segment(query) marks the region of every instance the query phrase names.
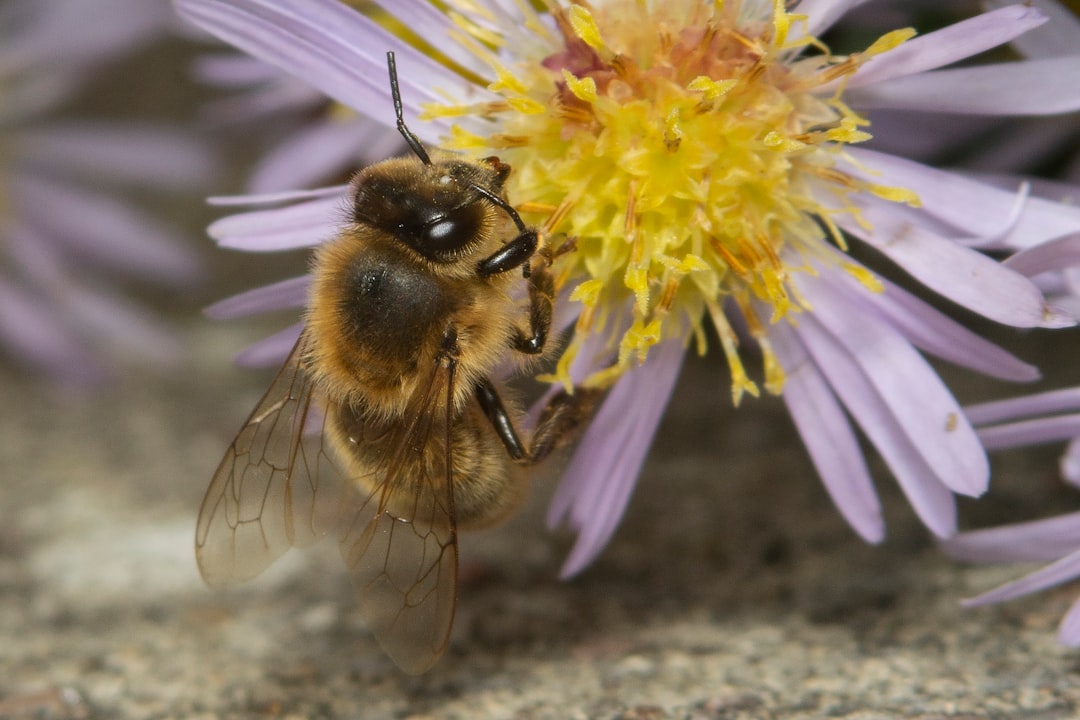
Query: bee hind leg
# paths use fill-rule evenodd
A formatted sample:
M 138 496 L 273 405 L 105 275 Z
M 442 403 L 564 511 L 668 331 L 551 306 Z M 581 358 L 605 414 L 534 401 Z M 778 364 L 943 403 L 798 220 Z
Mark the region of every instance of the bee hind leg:
M 542 411 L 536 428 L 528 445 L 523 443 L 494 386 L 486 379 L 477 385 L 477 399 L 511 458 L 519 464 L 530 465 L 540 462 L 554 450 L 573 440 L 596 408 L 603 395 L 603 390 L 577 387 L 572 394 L 562 389 L 552 397 Z

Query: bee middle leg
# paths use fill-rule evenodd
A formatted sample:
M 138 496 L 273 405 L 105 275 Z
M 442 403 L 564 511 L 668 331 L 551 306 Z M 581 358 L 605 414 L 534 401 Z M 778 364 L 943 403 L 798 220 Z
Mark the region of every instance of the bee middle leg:
M 530 465 L 540 462 L 554 450 L 572 440 L 592 414 L 603 395 L 603 390 L 577 387 L 572 394 L 562 389 L 552 397 L 544 408 L 530 442 L 526 445 L 521 439 L 495 388 L 488 379 L 484 379 L 477 386 L 476 394 L 480 405 L 512 459 L 519 464 Z

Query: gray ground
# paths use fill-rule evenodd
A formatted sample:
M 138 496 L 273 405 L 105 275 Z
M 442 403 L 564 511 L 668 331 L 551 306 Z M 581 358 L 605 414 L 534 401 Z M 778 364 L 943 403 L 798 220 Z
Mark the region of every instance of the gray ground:
M 191 540 L 197 505 L 219 454 L 266 384 L 266 376 L 230 367 L 229 354 L 243 342 L 232 328 L 197 321 L 188 336 L 196 357 L 194 368 L 166 381 L 134 378 L 113 392 L 63 400 L 7 371 L 0 382 L 5 418 L 0 439 L 5 494 L 0 524 L 0 718 L 636 718 L 1066 718 L 1080 712 L 1077 654 L 1055 645 L 1054 626 L 1077 590 L 1068 588 L 1002 607 L 963 611 L 956 601 L 1011 576 L 1009 570 L 959 568 L 942 559 L 883 474 L 881 484 L 890 512 L 890 537 L 882 548 L 866 547 L 847 529 L 828 503 L 778 401 L 753 401 L 737 413 L 729 410 L 724 374 L 704 361 L 690 364 L 622 528 L 600 560 L 571 583 L 554 579 L 570 538 L 548 534 L 541 520 L 551 480 L 538 479 L 530 507 L 506 527 L 463 541 L 461 599 L 452 647 L 436 669 L 418 679 L 401 674 L 365 633 L 334 547 L 293 553 L 256 582 L 218 592 L 204 587 L 195 570 Z M 987 518 L 1017 506 L 1030 516 L 1060 501 L 1052 454 L 999 457 L 995 464 L 1004 490 L 974 510 Z

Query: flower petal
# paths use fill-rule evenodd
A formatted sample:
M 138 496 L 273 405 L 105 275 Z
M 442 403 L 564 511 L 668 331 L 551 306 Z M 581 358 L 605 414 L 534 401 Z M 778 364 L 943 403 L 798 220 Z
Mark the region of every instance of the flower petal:
M 386 51 L 393 51 L 397 58 L 403 104 L 413 115 L 418 114 L 422 103 L 444 99 L 439 90 L 463 97 L 472 85 L 444 68 L 431 58 L 338 0 L 176 0 L 175 5 L 183 17 L 255 57 L 277 66 L 319 89 L 332 98 L 384 125 L 391 126 L 395 118 L 386 71 Z M 417 134 L 429 142 L 448 129 L 445 122 L 433 121 L 417 128 Z
M 850 90 L 845 95 L 845 100 L 858 109 L 894 109 L 963 114 L 1019 116 L 1032 115 L 1050 115 L 1080 110 L 1080 64 L 1074 56 L 983 65 L 928 72 L 894 79 Z
M 1065 556 L 1080 547 L 1080 512 L 1040 520 L 960 533 L 953 537 L 941 542 L 942 549 L 952 558 L 966 562 L 985 564 L 1023 562 L 1049 562 Z
M 1041 377 L 1038 368 L 1022 361 L 1000 347 L 973 332 L 927 303 L 886 279 L 878 277 L 884 288 L 884 293 L 869 292 L 846 272 L 825 266 L 819 265 L 818 272 L 855 307 L 870 304 L 882 320 L 890 324 L 919 349 L 960 366 L 969 368 L 990 376 L 1015 382 L 1033 381 Z
M 1028 277 L 1034 277 L 1043 273 L 1057 271 L 1070 267 L 1080 266 L 1080 233 L 1073 233 L 1023 250 L 1006 259 L 1003 264 L 1012 269 Z
M 979 428 L 978 433 L 980 439 L 987 450 L 995 450 L 1059 442 L 1080 437 L 1080 414 L 1073 414 L 1039 418 Z
M 968 406 L 964 409 L 970 420 L 977 425 L 985 425 L 1010 421 L 1018 419 L 1055 413 L 1080 411 L 1080 387 L 1041 393 L 1003 400 L 982 403 Z
M 1035 58 L 1056 57 L 1077 54 L 1077 40 L 1080 36 L 1080 20 L 1065 6 L 1056 0 L 1027 0 L 1026 5 L 1033 6 L 1048 17 L 1049 21 L 1036 29 L 1025 33 L 1012 40 L 1011 45 L 1026 57 Z M 988 8 L 1004 7 L 1008 5 L 1015 4 L 1015 0 L 982 0 L 981 4 Z
M 1019 3 L 960 21 L 938 30 L 910 39 L 892 50 L 867 60 L 847 82 L 846 88 L 851 89 L 895 78 L 903 77 L 945 66 L 1005 43 L 1047 21 L 1047 17 L 1038 10 Z
M 560 572 L 560 577 L 567 578 L 579 572 L 597 556 L 609 540 L 622 516 L 681 368 L 684 350 L 680 341 L 668 341 L 652 349 L 643 365 L 629 371 L 615 384 L 588 428 L 554 495 L 548 515 L 548 524 L 554 527 L 565 515 L 570 527 L 578 531 L 578 538 Z
M 244 206 L 277 204 L 332 197 L 344 197 L 348 191 L 348 185 L 339 185 L 306 190 L 290 190 L 257 194 L 221 196 L 211 196 L 206 200 L 210 205 L 219 206 Z
M 799 277 L 798 287 L 813 309 L 809 317 L 800 317 L 798 332 L 828 377 L 829 371 L 822 367 L 823 350 L 827 348 L 830 356 L 842 355 L 844 364 L 856 365 L 858 374 L 864 377 L 873 395 L 888 410 L 888 414 L 940 480 L 955 491 L 969 495 L 978 495 L 985 491 L 989 475 L 989 466 L 981 445 L 957 402 L 936 373 L 899 333 L 889 325 L 863 313 L 835 291 L 824 279 Z M 817 338 L 818 351 L 808 345 L 811 335 Z M 817 333 L 818 324 L 829 333 L 827 338 Z M 837 387 L 837 392 L 851 408 L 841 389 Z M 859 423 L 869 435 L 866 422 Z
M 297 341 L 304 326 L 303 322 L 292 325 L 268 337 L 249 345 L 236 355 L 234 360 L 237 365 L 250 368 L 257 368 L 276 367 L 284 363 Z
M 22 221 L 38 235 L 66 248 L 79 257 L 136 277 L 151 278 L 176 284 L 190 283 L 199 273 L 199 262 L 183 236 L 154 218 L 108 195 L 95 193 L 83 187 L 50 179 L 26 171 L 8 180 L 10 195 Z
M 402 138 L 395 128 L 388 128 L 361 120 L 343 121 L 330 118 L 314 122 L 290 135 L 282 144 L 263 156 L 252 172 L 248 190 L 253 193 L 263 193 L 318 184 L 352 171 L 374 159 L 384 159 L 389 152 L 402 146 Z
M 302 248 L 315 246 L 334 236 L 340 229 L 344 216 L 342 210 L 344 195 L 303 202 L 285 207 L 247 212 L 225 217 L 212 223 L 208 228 L 209 235 L 216 240 L 221 247 L 260 252 L 267 252 Z
M 1036 571 L 977 596 L 963 601 L 965 606 L 978 606 L 1011 600 L 1049 588 L 1077 578 L 1080 574 L 1080 549 Z
M 1076 322 L 1047 304 L 1040 289 L 1029 279 L 988 257 L 911 222 L 896 213 L 884 202 L 869 201 L 861 208 L 863 218 L 873 227 L 870 231 L 849 217 L 836 217 L 837 224 L 843 229 L 878 249 L 926 287 L 970 310 L 997 322 L 1016 327 L 1041 327 L 1056 328 L 1073 326 Z
M 42 369 L 54 376 L 78 384 L 85 384 L 100 381 L 106 374 L 88 349 L 79 343 L 74 335 L 61 320 L 62 313 L 50 302 L 33 291 L 0 278 L 0 343 L 9 355 L 31 367 Z
M 312 275 L 306 274 L 260 287 L 232 296 L 207 307 L 204 311 L 209 317 L 216 319 L 229 319 L 278 310 L 301 307 L 305 304 Z
M 826 489 L 839 511 L 856 532 L 867 542 L 878 543 L 884 539 L 885 527 L 880 504 L 855 433 L 824 377 L 814 364 L 791 329 L 781 323 L 770 328 L 769 338 L 786 377 L 782 397 Z
M 1012 193 L 957 173 L 934 168 L 924 164 L 893 155 L 861 148 L 850 148 L 846 150 L 854 162 L 839 163 L 845 172 L 870 182 L 887 184 L 913 191 L 920 197 L 920 207 L 913 212 L 924 213 L 956 229 L 956 234 L 980 239 L 977 243 L 961 239 L 964 244 L 981 244 L 983 240 L 1002 240 L 1017 223 L 1026 206 L 1028 197 L 1021 182 L 1017 182 L 1017 191 Z
M 1080 600 L 1077 600 L 1070 608 L 1059 625 L 1058 640 L 1063 645 L 1074 647 L 1080 645 Z
M 837 343 L 811 314 L 801 318 L 795 332 L 834 391 L 885 460 L 918 515 L 930 530 L 940 537 L 948 537 L 956 530 L 955 501 L 952 494 L 942 481 L 942 473 L 927 461 L 921 448 L 896 418 L 894 411 L 871 382 L 860 363 L 865 362 L 865 358 L 856 359 Z M 906 380 L 902 388 L 911 395 L 916 394 L 910 389 L 920 384 Z M 965 484 L 976 485 L 977 475 L 972 475 Z
M 35 123 L 34 128 L 15 131 L 6 135 L 5 141 L 12 150 L 13 159 L 32 168 L 65 175 L 76 174 L 88 176 L 96 183 L 105 180 L 116 180 L 169 189 L 203 186 L 213 178 L 217 170 L 215 160 L 205 142 L 171 128 L 146 125 L 103 124 L 80 121 L 70 122 Z

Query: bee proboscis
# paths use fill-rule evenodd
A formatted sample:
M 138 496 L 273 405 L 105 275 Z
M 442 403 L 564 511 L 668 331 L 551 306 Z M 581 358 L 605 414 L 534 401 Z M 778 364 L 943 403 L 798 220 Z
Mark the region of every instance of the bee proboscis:
M 509 466 L 538 463 L 583 423 L 599 396 L 592 390 L 554 393 L 530 435 L 519 431 L 518 413 L 502 400 L 491 375 L 506 359 L 508 350 L 535 356 L 543 351 L 552 322 L 553 281 L 548 269 L 550 254 L 537 253 L 538 235 L 502 196 L 510 167 L 493 157 L 472 163 L 442 152 L 432 157 L 404 122 L 393 52 L 387 57 L 398 128 L 414 156 L 383 161 L 361 171 L 353 178 L 351 217 L 339 235 L 317 250 L 305 326 L 291 354 L 225 454 L 202 502 L 196 532 L 196 554 L 201 574 L 212 585 L 254 578 L 290 547 L 307 545 L 335 531 L 343 559 L 357 588 L 361 612 L 382 647 L 403 670 L 417 674 L 431 667 L 447 647 L 456 604 L 457 530 L 489 526 L 506 517 L 519 503 L 524 487 Z M 526 283 L 528 312 L 514 296 L 515 283 Z

